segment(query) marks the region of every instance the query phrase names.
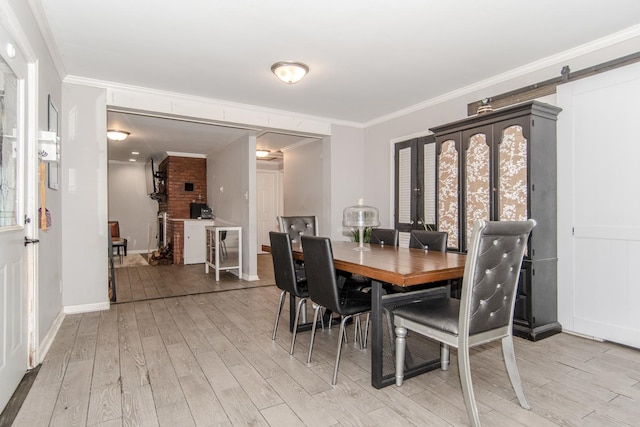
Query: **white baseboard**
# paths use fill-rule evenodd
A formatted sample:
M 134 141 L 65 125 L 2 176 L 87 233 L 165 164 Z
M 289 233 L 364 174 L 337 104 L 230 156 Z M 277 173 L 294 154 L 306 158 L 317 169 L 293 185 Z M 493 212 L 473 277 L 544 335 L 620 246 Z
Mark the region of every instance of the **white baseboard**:
M 583 338 L 595 341 L 601 342 L 605 342 L 605 340 L 601 338 L 573 331 L 567 330 L 563 328 L 562 332 L 565 333 Z
M 136 250 L 127 250 L 127 254 L 146 254 L 149 252 L 145 249 L 140 249 Z M 152 248 L 151 251 L 152 252 L 158 248 Z
M 86 304 L 80 305 L 68 306 L 64 306 L 64 314 L 74 314 L 81 313 L 98 311 L 109 310 L 110 306 L 110 302 L 104 302 L 100 303 Z
M 65 314 L 61 308 L 49 330 L 43 339 L 39 344 L 37 351 L 37 359 L 36 364 L 41 364 L 49 350 L 60 327 L 65 317 Z
M 248 281 L 255 281 L 260 280 L 259 276 L 257 275 L 252 275 L 244 274 L 243 272 L 243 276 L 242 279 Z

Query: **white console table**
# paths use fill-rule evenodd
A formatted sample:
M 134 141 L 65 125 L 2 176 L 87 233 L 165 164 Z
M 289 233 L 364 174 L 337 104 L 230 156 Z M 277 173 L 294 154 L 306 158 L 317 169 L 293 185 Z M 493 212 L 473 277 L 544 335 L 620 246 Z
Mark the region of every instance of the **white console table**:
M 227 270 L 238 270 L 238 278 L 242 278 L 242 227 L 219 220 L 215 220 L 216 225 L 206 226 L 206 250 L 205 273 L 209 274 L 209 268 L 212 267 L 215 271 L 215 280 L 219 281 L 220 271 Z

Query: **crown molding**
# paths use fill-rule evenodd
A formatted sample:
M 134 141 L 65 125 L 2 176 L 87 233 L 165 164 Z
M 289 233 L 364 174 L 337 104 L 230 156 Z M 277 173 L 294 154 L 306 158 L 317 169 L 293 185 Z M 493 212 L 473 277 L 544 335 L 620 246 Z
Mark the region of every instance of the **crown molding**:
M 478 82 L 474 83 L 414 105 L 377 118 L 365 123 L 364 128 L 369 127 L 442 103 L 482 89 L 496 85 L 564 62 L 614 45 L 640 36 L 640 24 L 639 24 L 623 30 L 582 45 L 542 59 Z
M 37 25 L 46 45 L 55 68 L 61 81 L 63 80 L 66 75 L 66 71 L 58 48 L 54 38 L 44 9 L 40 0 L 27 0 L 29 7 L 31 10 Z

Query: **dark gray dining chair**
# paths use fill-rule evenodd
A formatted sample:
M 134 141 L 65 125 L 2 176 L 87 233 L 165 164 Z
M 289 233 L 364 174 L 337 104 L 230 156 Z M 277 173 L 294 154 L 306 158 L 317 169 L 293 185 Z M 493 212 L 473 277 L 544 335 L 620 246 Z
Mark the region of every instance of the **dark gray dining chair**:
M 442 252 L 446 252 L 447 246 L 448 233 L 444 232 L 424 230 L 411 230 L 410 235 L 409 247 L 412 248 L 431 250 Z
M 363 349 L 363 340 L 360 325 L 359 315 L 371 311 L 371 300 L 369 295 L 364 295 L 359 298 L 351 293 L 343 293 L 339 291 L 330 238 L 322 237 L 316 237 L 303 235 L 301 239 L 305 258 L 305 266 L 307 273 L 307 280 L 310 300 L 314 303 L 314 313 L 311 339 L 307 363 L 311 362 L 314 341 L 319 312 L 322 307 L 340 315 L 341 319 L 340 328 L 338 336 L 338 345 L 333 376 L 332 385 L 336 384 L 346 322 L 354 316 L 354 322 L 356 334 L 360 334 L 359 338 L 360 348 Z
M 517 287 L 520 271 L 529 234 L 537 223 L 531 219 L 526 221 L 510 221 L 492 222 L 481 220 L 475 223 L 465 264 L 461 300 L 449 297 L 426 300 L 399 306 L 394 309 L 396 368 L 396 386 L 402 386 L 404 376 L 406 339 L 408 330 L 441 342 L 441 366 L 444 371 L 449 367 L 449 346 L 458 348 L 458 365 L 464 400 L 468 415 L 473 426 L 479 426 L 480 422 L 472 385 L 469 348 L 496 340 L 501 340 L 504 359 L 509 378 L 521 406 L 526 409 L 530 408 L 524 393 L 516 363 L 512 335 L 512 324 Z
M 272 339 L 275 340 L 280 316 L 287 292 L 292 297 L 299 298 L 296 309 L 290 352 L 293 355 L 301 309 L 305 306 L 305 302 L 309 295 L 307 286 L 306 277 L 304 277 L 304 269 L 300 270 L 295 268 L 292 250 L 288 233 L 272 232 L 269 233 L 276 286 L 281 290 L 280 297 L 276 314 Z
M 398 246 L 399 234 L 398 230 L 394 229 L 380 228 L 372 228 L 370 238 L 370 243 L 373 244 L 394 246 Z
M 315 236 L 319 235 L 318 230 L 318 221 L 316 216 L 279 216 L 278 221 L 281 232 L 285 232 L 289 234 L 293 244 L 300 244 L 300 236 L 305 235 Z

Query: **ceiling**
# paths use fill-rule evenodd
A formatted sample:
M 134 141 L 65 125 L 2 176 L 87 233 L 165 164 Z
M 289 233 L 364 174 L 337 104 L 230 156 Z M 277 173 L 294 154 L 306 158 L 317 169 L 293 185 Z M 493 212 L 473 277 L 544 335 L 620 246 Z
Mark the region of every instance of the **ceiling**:
M 153 116 L 152 115 L 126 112 L 108 111 L 107 116 L 108 129 L 125 130 L 131 134 L 125 141 L 108 141 L 108 156 L 110 161 L 133 161 L 146 163 L 152 157 L 157 164 L 170 153 L 177 153 L 191 155 L 195 154 L 206 155 L 212 153 L 238 140 L 245 140 L 249 134 L 256 135 L 256 148 L 269 150 L 270 154 L 260 161 L 282 162 L 282 150 L 307 141 L 309 137 L 297 135 L 287 135 L 270 132 L 258 132 L 253 130 L 215 125 L 199 121 Z
M 524 1 L 502 0 L 403 0 L 336 0 L 310 1 L 288 0 L 181 1 L 131 0 L 92 1 L 80 0 L 30 0 L 31 5 L 46 18 L 45 30 L 55 51 L 54 57 L 64 76 L 74 76 L 199 96 L 217 100 L 303 114 L 345 123 L 364 124 L 456 90 L 534 63 L 639 24 L 640 2 L 636 0 L 546 0 Z M 271 64 L 282 60 L 302 61 L 310 67 L 310 73 L 297 85 L 284 85 L 270 71 Z M 172 120 L 155 133 L 155 138 L 171 132 L 175 142 L 186 148 L 185 129 L 168 130 L 183 126 Z M 214 127 L 218 139 L 227 140 L 240 136 L 236 131 Z M 122 118 L 127 124 L 141 128 L 148 119 Z M 204 145 L 203 126 L 194 127 L 194 138 Z

